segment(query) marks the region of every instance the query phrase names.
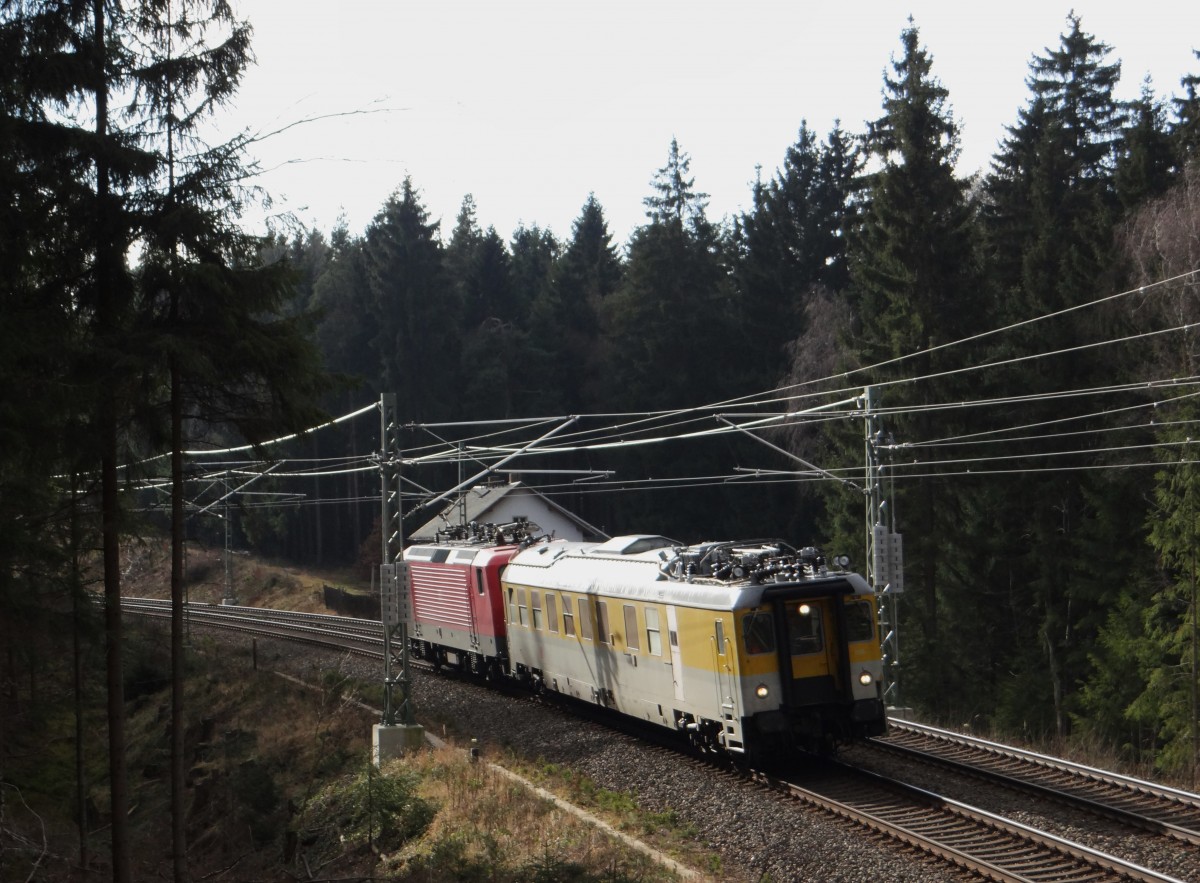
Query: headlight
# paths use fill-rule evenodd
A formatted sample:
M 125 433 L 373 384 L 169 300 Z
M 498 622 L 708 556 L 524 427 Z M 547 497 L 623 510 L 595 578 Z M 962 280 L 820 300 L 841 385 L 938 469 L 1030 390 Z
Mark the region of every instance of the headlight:
M 865 687 L 870 685 L 873 681 L 872 675 L 868 671 L 863 671 L 859 676 L 859 683 Z
M 801 603 L 798 607 L 798 613 L 802 616 L 807 616 L 811 614 L 811 606 L 805 603 Z
M 755 693 L 758 698 L 763 699 L 768 698 L 769 690 L 766 684 L 761 684 L 756 687 Z

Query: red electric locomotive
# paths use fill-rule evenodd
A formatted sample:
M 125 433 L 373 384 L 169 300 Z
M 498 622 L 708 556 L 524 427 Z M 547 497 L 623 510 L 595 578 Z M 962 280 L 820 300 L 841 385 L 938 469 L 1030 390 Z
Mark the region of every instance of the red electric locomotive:
M 434 543 L 411 545 L 402 554 L 409 567 L 413 618 L 409 627 L 410 653 L 439 667 L 449 667 L 494 679 L 504 673 L 508 659 L 504 605 L 501 593 L 501 573 L 507 562 L 532 541 L 533 526 L 524 521 L 502 526 L 472 524 L 439 534 Z

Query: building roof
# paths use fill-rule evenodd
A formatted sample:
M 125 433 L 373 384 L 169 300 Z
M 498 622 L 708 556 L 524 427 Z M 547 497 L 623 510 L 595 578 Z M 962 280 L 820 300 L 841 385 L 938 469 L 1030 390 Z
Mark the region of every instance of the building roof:
M 435 539 L 439 531 L 463 524 L 509 521 L 510 517 L 500 516 L 499 507 L 503 501 L 514 502 L 518 497 L 523 504 L 531 504 L 534 509 L 520 513 L 545 530 L 550 525 L 539 520 L 538 506 L 544 507 L 542 511 L 577 528 L 582 539 L 602 540 L 608 539 L 608 535 L 543 494 L 519 481 L 513 481 L 506 484 L 484 485 L 469 489 L 452 501 L 436 515 L 413 531 L 410 540 L 427 542 Z

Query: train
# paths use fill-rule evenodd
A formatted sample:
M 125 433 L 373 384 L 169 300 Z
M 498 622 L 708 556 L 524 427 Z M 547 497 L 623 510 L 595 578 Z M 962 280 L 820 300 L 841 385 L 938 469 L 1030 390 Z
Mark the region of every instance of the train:
M 746 760 L 781 759 L 797 752 L 831 753 L 839 745 L 887 732 L 875 595 L 865 579 L 813 547 L 795 548 L 779 540 L 717 541 L 686 545 L 659 535 L 625 535 L 598 542 L 565 541 L 537 535 L 528 523 L 504 526 L 470 525 L 406 547 L 409 652 L 413 657 L 488 679 L 509 679 L 540 693 L 558 694 L 675 731 L 698 749 Z

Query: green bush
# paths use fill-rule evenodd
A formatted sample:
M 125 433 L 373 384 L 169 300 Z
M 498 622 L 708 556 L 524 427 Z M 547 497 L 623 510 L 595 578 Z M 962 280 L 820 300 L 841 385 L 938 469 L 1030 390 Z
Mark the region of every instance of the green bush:
M 301 826 L 299 837 L 308 852 L 325 861 L 341 852 L 372 844 L 382 852 L 392 852 L 426 831 L 436 815 L 436 807 L 418 795 L 419 777 L 406 773 L 383 775 L 369 766 L 367 771 L 352 778 L 342 778 L 326 786 L 304 806 L 300 814 Z

